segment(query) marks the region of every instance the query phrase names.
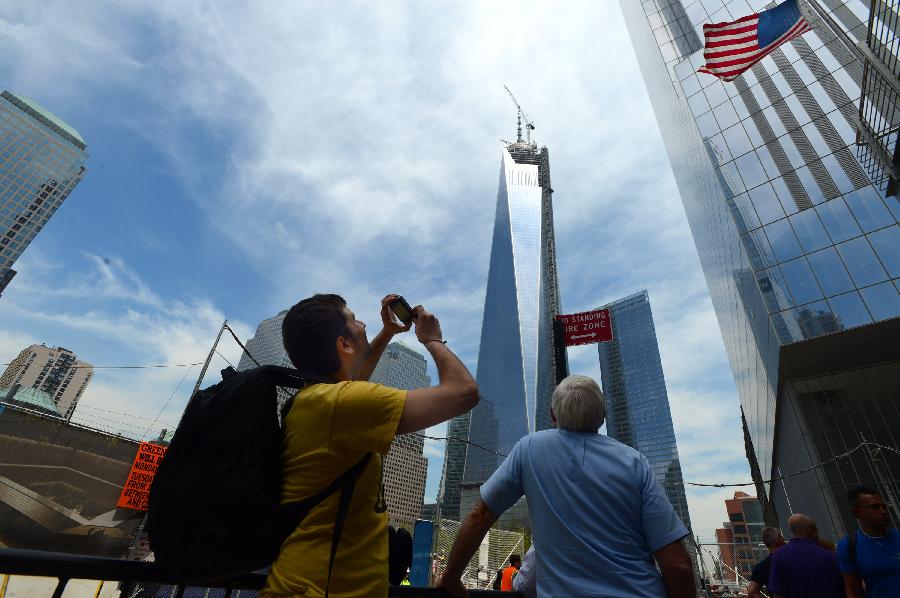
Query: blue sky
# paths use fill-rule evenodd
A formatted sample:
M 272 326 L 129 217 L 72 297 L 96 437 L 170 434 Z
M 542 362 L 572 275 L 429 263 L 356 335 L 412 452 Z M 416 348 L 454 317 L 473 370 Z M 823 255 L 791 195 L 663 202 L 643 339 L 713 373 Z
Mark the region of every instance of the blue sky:
M 19 274 L 0 300 L 0 357 L 5 363 L 32 341 L 68 347 L 95 365 L 202 362 L 224 317 L 246 339 L 259 321 L 313 292 L 340 292 L 367 322 L 376 323 L 379 297 L 394 290 L 436 312 L 453 348 L 475 372 L 500 161 L 500 139 L 515 137 L 515 113 L 502 85 L 509 85 L 537 126 L 535 138 L 550 148 L 561 292 L 564 311 L 582 311 L 645 288 L 650 292 L 685 478 L 697 481 L 747 481 L 736 391 L 687 222 L 619 8 L 615 3 L 240 3 L 159 1 L 0 3 L 0 80 L 5 88 L 34 98 L 80 131 L 90 151 L 87 176 L 18 261 Z M 153 370 L 98 370 L 77 411 L 76 420 L 150 437 L 176 422 L 198 373 L 197 367 Z M 723 499 L 734 491 L 687 489 L 695 531 L 708 538 L 725 515 Z M 571 371 L 600 378 L 595 346 L 569 349 Z M 427 497 L 433 497 L 439 481 L 443 444 L 430 441 Z M 234 362 L 240 350 L 225 339 L 220 352 Z M 207 383 L 225 362 L 217 356 Z

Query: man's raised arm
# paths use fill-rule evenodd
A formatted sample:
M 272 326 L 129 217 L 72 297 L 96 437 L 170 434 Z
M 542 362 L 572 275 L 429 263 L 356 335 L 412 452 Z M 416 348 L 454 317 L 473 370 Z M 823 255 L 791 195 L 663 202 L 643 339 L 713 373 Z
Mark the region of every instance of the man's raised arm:
M 469 411 L 478 403 L 479 397 L 475 381 L 465 366 L 444 343 L 439 320 L 420 305 L 415 308 L 416 336 L 429 352 L 434 360 L 439 376 L 439 386 L 408 391 L 406 402 L 398 426 L 397 435 L 418 431 L 445 421 Z

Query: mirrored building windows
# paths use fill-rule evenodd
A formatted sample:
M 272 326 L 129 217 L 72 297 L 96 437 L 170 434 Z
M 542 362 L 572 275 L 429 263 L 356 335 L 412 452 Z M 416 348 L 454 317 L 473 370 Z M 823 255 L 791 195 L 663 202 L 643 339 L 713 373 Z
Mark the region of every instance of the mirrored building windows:
M 789 515 L 788 500 L 798 509 L 799 496 L 788 496 L 783 487 L 763 483 L 783 471 L 811 466 L 830 455 L 816 452 L 797 430 L 804 429 L 803 411 L 783 408 L 792 376 L 813 377 L 900 359 L 895 338 L 900 305 L 896 262 L 899 203 L 895 196 L 886 196 L 883 178 L 870 181 L 870 157 L 859 144 L 858 119 L 864 61 L 858 44 L 867 40 L 869 3 L 858 0 L 812 0 L 802 3 L 814 30 L 782 46 L 730 84 L 696 71 L 705 61 L 701 50 L 680 51 L 660 45 L 657 29 L 671 30 L 674 12 L 686 14 L 699 37 L 704 23 L 730 21 L 767 8 L 766 0 L 645 0 L 638 5 L 624 0 L 620 3 L 665 143 L 708 284 L 741 401 L 748 459 L 770 522 Z M 840 518 L 832 514 L 844 507 L 840 493 L 834 490 L 824 500 L 811 500 L 809 507 L 832 523 L 835 536 L 844 532 Z M 871 109 L 893 119 L 895 108 L 874 97 Z M 840 395 L 852 402 L 865 388 L 860 385 Z M 866 435 L 866 425 L 860 421 L 857 435 Z
M 481 393 L 481 402 L 470 412 L 468 439 L 486 450 L 468 446 L 462 482 L 476 485 L 486 481 L 502 460 L 497 453 L 507 454 L 517 441 L 529 433 L 551 427 L 550 400 L 555 383 L 556 369 L 552 321 L 558 312 L 559 296 L 556 272 L 548 150 L 522 142 L 509 145 L 502 150 L 501 169 L 476 379 Z
M 607 403 L 607 435 L 641 452 L 649 461 L 661 486 L 684 524 L 691 530 L 691 524 L 669 404 L 648 293 L 644 291 L 602 306 L 609 309 L 614 341 L 598 344 L 603 390 Z
M 5 91 L 0 96 L 0 293 L 9 284 L 15 273 L 12 266 L 32 240 L 79 182 L 84 172 L 84 163 L 87 158 L 86 144 L 77 131 L 34 101 L 21 95 Z

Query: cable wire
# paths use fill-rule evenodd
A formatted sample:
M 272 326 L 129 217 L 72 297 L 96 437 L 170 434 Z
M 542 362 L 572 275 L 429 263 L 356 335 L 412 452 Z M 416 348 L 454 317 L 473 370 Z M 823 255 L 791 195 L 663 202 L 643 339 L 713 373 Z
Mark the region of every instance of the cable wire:
M 190 368 L 185 371 L 185 372 L 181 379 L 174 389 L 165 403 L 155 418 L 153 422 L 147 426 L 141 436 L 141 439 L 145 438 L 147 433 L 158 421 L 162 414 L 168 406 L 170 402 L 181 386 L 190 371 Z
M 217 354 L 230 366 L 235 369 L 236 369 L 234 365 L 220 352 L 216 349 L 215 352 Z
M 225 328 L 230 334 L 237 343 L 247 355 L 257 366 L 261 365 L 249 352 L 245 346 L 240 340 L 237 336 L 235 332 L 230 328 L 226 322 L 224 325 Z
M 866 441 L 826 461 L 792 473 L 761 481 L 762 485 L 795 477 L 830 464 L 838 460 L 846 458 L 867 445 L 876 448 L 889 451 L 900 455 L 900 449 L 871 442 Z M 715 488 L 738 487 L 755 486 L 757 482 L 733 483 L 704 483 L 684 481 L 685 482 L 668 482 L 664 485 L 688 485 L 698 487 L 710 487 Z M 485 447 L 465 439 L 453 436 L 443 437 L 437 437 L 414 433 L 413 435 L 427 439 L 442 441 L 456 440 L 502 457 L 507 457 L 508 455 Z
M 197 363 L 175 364 L 158 364 L 142 365 L 100 366 L 91 365 L 61 366 L 51 366 L 51 369 L 141 369 L 162 368 L 185 367 L 190 367 L 202 364 L 204 362 L 195 362 Z M 12 366 L 17 368 L 26 367 L 32 364 L 14 364 L 12 362 L 8 363 L 0 364 L 4 366 Z

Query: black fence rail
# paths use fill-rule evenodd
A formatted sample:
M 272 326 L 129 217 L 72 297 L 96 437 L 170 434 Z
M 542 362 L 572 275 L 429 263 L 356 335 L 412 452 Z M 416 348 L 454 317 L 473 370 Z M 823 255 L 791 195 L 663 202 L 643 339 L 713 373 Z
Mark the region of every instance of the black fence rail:
M 58 582 L 51 598 L 61 598 L 70 580 L 99 580 L 123 583 L 122 597 L 165 597 L 185 598 L 199 590 L 204 595 L 236 598 L 238 593 L 259 591 L 264 586 L 265 574 L 246 574 L 213 585 L 192 583 L 188 580 L 173 579 L 151 563 L 110 558 L 18 549 L 0 549 L 0 574 L 56 578 Z M 389 598 L 443 598 L 451 595 L 440 589 L 400 586 L 390 588 Z M 522 594 L 481 590 L 469 590 L 470 597 L 474 598 L 494 596 L 508 598 L 524 598 Z M 215 594 L 204 591 L 208 588 L 218 590 Z

